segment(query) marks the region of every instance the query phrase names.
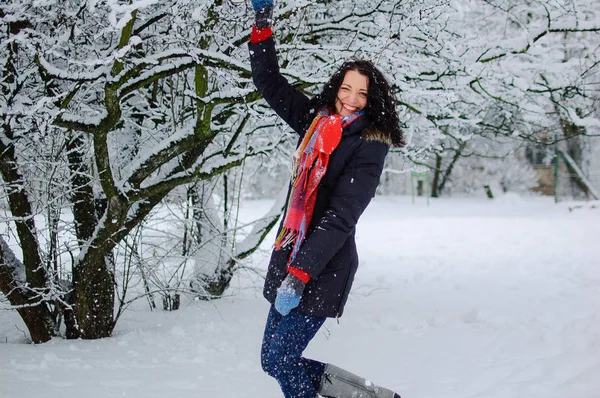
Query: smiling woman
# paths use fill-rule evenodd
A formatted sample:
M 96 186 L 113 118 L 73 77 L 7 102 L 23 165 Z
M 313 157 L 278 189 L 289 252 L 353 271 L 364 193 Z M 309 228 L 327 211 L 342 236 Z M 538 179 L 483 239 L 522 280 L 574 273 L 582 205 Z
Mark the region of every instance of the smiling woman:
M 285 213 L 277 235 L 264 286 L 264 296 L 272 304 L 267 320 L 260 359 L 264 371 L 277 380 L 286 398 L 314 398 L 319 394 L 324 397 L 399 398 L 393 391 L 375 385 L 362 378 L 335 366 L 302 357 L 302 353 L 328 317 L 341 317 L 358 267 L 358 258 L 355 239 L 356 223 L 374 195 L 382 172 L 385 159 L 390 146 L 403 146 L 404 142 L 393 94 L 385 77 L 371 62 L 364 60 L 348 60 L 332 76 L 319 95 L 311 99 L 293 88 L 280 73 L 271 26 L 273 11 L 273 1 L 253 0 L 256 17 L 251 36 L 250 51 L 253 79 L 258 90 L 273 109 L 299 136 L 299 143 L 293 159 L 292 179 Z
M 346 73 L 343 81 L 338 91 L 336 102 L 336 112 L 343 116 L 347 116 L 366 107 L 367 103 L 369 81 L 368 77 L 355 70 L 349 70 Z
M 383 141 L 398 148 L 405 145 L 396 106 L 395 96 L 386 78 L 374 64 L 367 60 L 348 60 L 341 65 L 324 86 L 322 92 L 310 100 L 311 109 L 330 109 L 343 116 L 360 110 L 364 112 L 364 116 L 370 123 L 363 135 L 367 133 L 375 134 Z M 308 125 L 314 116 L 308 112 L 303 121 Z

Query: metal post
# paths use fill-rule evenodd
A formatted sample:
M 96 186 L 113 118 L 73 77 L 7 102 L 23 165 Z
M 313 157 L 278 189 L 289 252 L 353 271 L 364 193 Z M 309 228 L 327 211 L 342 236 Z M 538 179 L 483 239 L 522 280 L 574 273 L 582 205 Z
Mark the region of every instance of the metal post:
M 429 206 L 429 197 L 431 194 L 431 187 L 429 181 L 429 174 L 427 171 L 423 172 L 418 172 L 412 171 L 411 174 L 411 182 L 412 202 L 414 205 L 415 201 L 415 179 L 423 177 L 426 186 L 424 190 L 424 191 L 426 198 L 427 205 Z
M 558 198 L 559 166 L 559 160 L 558 147 L 556 143 L 555 146 L 554 167 L 554 197 L 555 203 L 558 203 L 559 199 Z

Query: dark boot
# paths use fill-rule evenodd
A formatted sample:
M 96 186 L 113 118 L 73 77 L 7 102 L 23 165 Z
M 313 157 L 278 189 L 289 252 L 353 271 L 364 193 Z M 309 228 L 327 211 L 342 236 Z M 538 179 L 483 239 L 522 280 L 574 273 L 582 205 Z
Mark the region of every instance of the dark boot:
M 319 395 L 329 398 L 400 398 L 399 395 L 388 389 L 374 385 L 372 382 L 345 370 L 327 363 L 318 391 Z

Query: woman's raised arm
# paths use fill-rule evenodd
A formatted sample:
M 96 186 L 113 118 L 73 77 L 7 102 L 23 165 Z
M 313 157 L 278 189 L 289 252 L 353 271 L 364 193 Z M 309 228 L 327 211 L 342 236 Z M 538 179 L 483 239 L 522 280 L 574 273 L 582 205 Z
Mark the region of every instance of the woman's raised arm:
M 253 27 L 249 47 L 253 80 L 259 92 L 276 113 L 299 134 L 303 135 L 306 127 L 304 122 L 305 116 L 308 111 L 309 101 L 308 97 L 294 88 L 280 72 L 279 66 L 275 49 L 275 44 L 272 34 L 272 26 L 273 0 L 252 0 L 256 15 L 255 23 Z

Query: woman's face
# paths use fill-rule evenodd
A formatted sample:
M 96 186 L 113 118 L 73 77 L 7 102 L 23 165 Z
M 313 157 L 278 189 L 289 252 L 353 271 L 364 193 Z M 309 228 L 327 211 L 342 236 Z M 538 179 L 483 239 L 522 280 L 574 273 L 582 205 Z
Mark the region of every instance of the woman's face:
M 354 70 L 349 70 L 346 73 L 343 81 L 338 91 L 336 101 L 336 112 L 342 116 L 346 116 L 365 108 L 367 104 L 367 97 L 369 81 L 368 77 Z

